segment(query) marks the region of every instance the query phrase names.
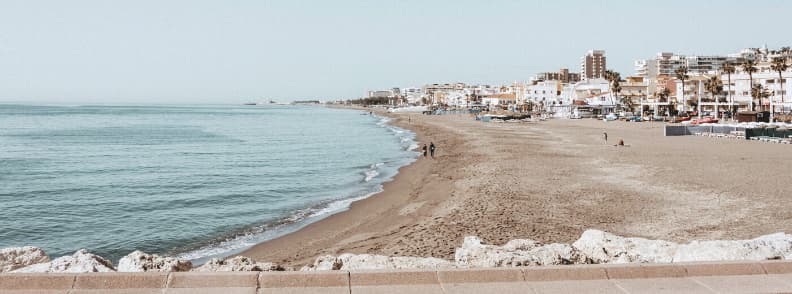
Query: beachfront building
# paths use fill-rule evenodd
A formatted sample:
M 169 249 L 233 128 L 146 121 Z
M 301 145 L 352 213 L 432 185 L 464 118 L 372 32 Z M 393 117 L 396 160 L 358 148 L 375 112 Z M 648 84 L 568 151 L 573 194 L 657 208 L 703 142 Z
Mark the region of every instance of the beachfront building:
M 607 69 L 606 64 L 605 50 L 589 50 L 586 55 L 581 58 L 581 71 L 580 76 L 581 80 L 584 80 L 600 78 L 604 78 L 605 70 Z
M 545 72 L 537 74 L 532 80 L 539 81 L 559 81 L 563 83 L 575 83 L 580 82 L 581 78 L 579 73 L 570 72 L 568 68 L 562 68 L 557 72 Z
M 621 106 L 626 110 L 631 112 L 635 111 L 642 101 L 647 97 L 648 89 L 649 88 L 643 77 L 634 77 L 628 77 L 620 83 L 622 89 L 618 95 Z
M 684 81 L 684 95 L 682 91 L 682 84 L 681 80 L 675 80 L 674 86 L 676 87 L 675 91 L 677 104 L 680 110 L 696 110 L 702 99 L 706 100 L 705 96 L 709 93 L 706 90 L 704 85 L 705 81 L 709 79 L 709 76 L 700 74 L 692 75 Z
M 720 75 L 724 85 L 724 95 L 728 101 L 730 93 L 731 99 L 727 103 L 739 111 L 769 111 L 786 113 L 792 111 L 792 100 L 789 94 L 792 93 L 792 85 L 789 84 L 792 79 L 792 68 L 784 72 L 779 80 L 778 72 L 770 70 L 770 62 L 760 62 L 757 67 L 758 71 L 752 74 L 754 85 L 761 85 L 768 96 L 760 99 L 754 99 L 751 95 L 751 81 L 748 74 L 738 65 L 736 73 L 731 75 L 731 84 L 728 83 L 728 77 L 725 73 Z
M 423 91 L 421 88 L 411 87 L 401 88 L 401 95 L 404 99 L 405 103 L 411 105 L 418 105 L 422 104 L 422 101 L 425 96 Z
M 446 83 L 442 84 L 430 84 L 422 86 L 422 91 L 427 99 L 428 100 L 428 104 L 433 105 L 459 106 L 462 101 L 467 101 L 466 97 L 461 99 L 459 95 L 464 96 L 464 90 L 467 86 L 463 83 Z

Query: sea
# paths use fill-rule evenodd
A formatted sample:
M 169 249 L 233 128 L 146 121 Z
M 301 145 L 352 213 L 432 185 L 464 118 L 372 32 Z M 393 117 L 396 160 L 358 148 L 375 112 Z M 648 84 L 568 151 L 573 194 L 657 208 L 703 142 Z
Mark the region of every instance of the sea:
M 350 203 L 382 191 L 382 185 L 396 175 L 399 168 L 417 159 L 413 132 L 387 124 L 388 119 L 357 110 L 288 105 L 120 105 L 0 105 L 0 247 L 38 246 L 53 258 L 84 249 L 114 261 L 135 250 L 190 259 L 199 264 L 210 258 L 232 255 L 261 242 L 295 231 L 306 225 L 348 208 Z

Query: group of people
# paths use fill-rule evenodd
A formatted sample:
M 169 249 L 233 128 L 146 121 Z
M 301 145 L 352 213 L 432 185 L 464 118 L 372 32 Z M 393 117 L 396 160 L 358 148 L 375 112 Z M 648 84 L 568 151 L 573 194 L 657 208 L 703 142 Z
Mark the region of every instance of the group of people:
M 434 157 L 434 156 L 436 148 L 432 141 L 430 144 L 428 147 L 428 149 L 426 144 L 424 144 L 422 148 L 424 158 L 425 157 L 427 157 L 427 148 L 430 153 L 430 155 L 433 159 Z

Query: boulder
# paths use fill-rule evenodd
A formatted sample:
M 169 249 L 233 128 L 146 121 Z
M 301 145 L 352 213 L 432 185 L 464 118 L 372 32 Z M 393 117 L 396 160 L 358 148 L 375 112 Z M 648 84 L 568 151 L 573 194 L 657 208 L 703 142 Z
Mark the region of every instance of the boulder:
M 618 236 L 598 230 L 586 230 L 577 241 L 572 244 L 572 247 L 576 249 L 584 260 L 581 261 L 584 263 L 617 263 L 668 263 L 674 261 L 674 254 L 679 246 L 677 243 L 660 240 L 650 240 L 642 238 L 627 238 Z
M 57 258 L 49 262 L 36 264 L 12 271 L 16 273 L 73 273 L 96 272 L 114 272 L 115 270 L 111 261 L 90 253 L 86 249 L 82 249 L 69 256 L 65 256 Z
M 9 272 L 21 268 L 35 264 L 49 262 L 50 260 L 43 250 L 37 247 L 27 246 L 23 247 L 16 247 L 0 249 L 0 273 L 5 272 Z
M 328 255 L 317 258 L 313 265 L 307 266 L 300 270 L 305 271 L 330 270 L 363 270 L 406 269 L 447 269 L 456 267 L 453 263 L 447 260 L 437 258 L 411 257 L 392 257 L 380 255 L 362 254 L 343 254 L 336 257 Z
M 137 250 L 123 257 L 119 261 L 117 270 L 120 272 L 177 272 L 188 271 L 193 268 L 190 260 L 183 260 L 171 257 L 164 257 L 157 255 L 147 254 L 141 251 Z
M 577 263 L 579 259 L 577 251 L 568 244 L 549 244 L 545 245 L 533 240 L 525 239 L 517 239 L 510 241 L 502 246 L 490 245 L 486 245 L 477 237 L 470 236 L 465 238 L 462 247 L 458 248 L 455 253 L 455 262 L 457 267 L 467 268 L 470 267 L 506 267 L 536 265 L 551 265 L 570 264 Z
M 792 235 L 781 233 L 775 233 L 748 240 L 705 241 L 694 241 L 687 244 L 679 245 L 673 257 L 673 262 L 715 261 L 734 260 L 757 260 L 780 259 L 792 259 Z
M 203 265 L 193 270 L 195 271 L 212 272 L 216 272 L 220 271 L 224 272 L 233 271 L 282 271 L 286 269 L 274 263 L 258 262 L 250 258 L 242 256 L 237 256 L 235 257 L 223 260 L 213 258 Z
M 343 262 L 334 256 L 330 255 L 324 255 L 326 256 L 321 256 L 316 259 L 313 265 L 309 265 L 302 268 L 301 267 L 301 271 L 321 271 L 336 270 L 340 270 Z

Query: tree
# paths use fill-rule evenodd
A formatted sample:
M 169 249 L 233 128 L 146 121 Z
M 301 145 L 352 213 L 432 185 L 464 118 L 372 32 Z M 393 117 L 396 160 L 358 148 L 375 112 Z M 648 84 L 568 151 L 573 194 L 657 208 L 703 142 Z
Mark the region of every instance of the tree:
M 758 71 L 756 67 L 757 64 L 755 60 L 746 59 L 742 64 L 742 68 L 749 76 L 750 87 L 751 91 L 753 91 L 754 87 L 752 76 L 752 74 Z M 751 100 L 750 110 L 755 112 L 753 100 Z M 752 97 L 753 97 L 753 93 L 752 92 Z
M 713 99 L 715 99 L 715 109 L 716 115 L 715 117 L 719 119 L 719 109 L 718 98 L 716 95 L 720 94 L 723 90 L 723 85 L 721 80 L 719 76 L 711 76 L 705 83 L 705 87 L 708 92 L 711 93 Z
M 781 57 L 776 57 L 778 58 L 774 58 L 771 64 L 771 69 L 774 71 L 778 72 L 779 76 L 780 89 L 781 95 L 781 102 L 783 105 L 784 99 L 784 88 L 783 86 L 784 80 L 782 77 L 782 73 L 788 69 L 789 67 L 785 58 Z
M 610 90 L 613 103 L 618 100 L 618 95 L 621 90 L 620 82 L 621 78 L 620 73 L 610 70 L 606 70 L 604 73 L 604 78 L 609 81 L 609 90 Z
M 663 90 L 658 93 L 657 94 L 660 103 L 661 102 L 668 102 L 668 98 L 670 97 L 671 91 L 667 88 L 663 88 Z M 669 108 L 668 110 L 669 116 L 671 111 L 670 107 L 670 103 L 668 107 Z
M 681 96 L 683 104 L 682 104 L 684 107 L 685 95 L 685 82 L 689 77 L 688 72 L 688 68 L 685 66 L 681 66 L 675 70 L 675 75 L 678 80 L 681 80 L 682 86 L 682 91 Z
M 758 100 L 761 105 L 761 100 L 770 96 L 770 93 L 768 93 L 765 87 L 764 87 L 760 84 L 755 84 L 751 89 L 751 95 L 752 99 L 754 99 Z
M 731 81 L 731 74 L 735 73 L 736 71 L 736 67 L 731 63 L 726 62 L 722 67 L 722 71 L 727 74 L 728 80 L 728 98 L 731 105 L 730 113 L 731 111 L 732 113 L 732 117 L 734 117 L 734 112 L 736 112 L 736 109 L 734 107 L 734 102 L 733 97 L 731 93 L 732 92 Z

